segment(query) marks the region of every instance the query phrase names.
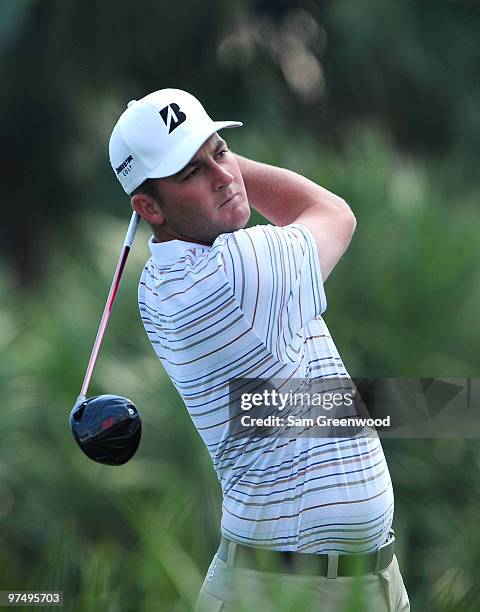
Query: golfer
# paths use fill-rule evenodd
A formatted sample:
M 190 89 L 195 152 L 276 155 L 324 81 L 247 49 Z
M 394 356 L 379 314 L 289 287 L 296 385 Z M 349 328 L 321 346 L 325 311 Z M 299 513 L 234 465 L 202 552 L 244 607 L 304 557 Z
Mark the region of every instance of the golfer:
M 130 103 L 115 125 L 110 141 L 110 162 L 136 212 L 150 224 L 153 234 L 149 242 L 151 254 L 139 283 L 139 306 L 144 326 L 158 358 L 184 401 L 190 415 L 209 452 L 223 492 L 221 542 L 209 568 L 196 605 L 197 612 L 293 609 L 339 612 L 364 609 L 370 612 L 409 610 L 409 602 L 394 552 L 394 537 L 391 530 L 394 502 L 391 480 L 379 440 L 376 436 L 315 437 L 282 435 L 273 428 L 268 436 L 231 435 L 229 385 L 232 380 L 281 379 L 325 380 L 349 377 L 321 314 L 327 309 L 324 284 L 348 246 L 357 223 L 351 210 L 341 198 L 296 173 L 236 156 L 227 146 L 225 129 L 243 125 L 235 121 L 213 121 L 196 98 L 181 89 L 162 89 Z M 252 206 L 272 224 L 247 228 Z

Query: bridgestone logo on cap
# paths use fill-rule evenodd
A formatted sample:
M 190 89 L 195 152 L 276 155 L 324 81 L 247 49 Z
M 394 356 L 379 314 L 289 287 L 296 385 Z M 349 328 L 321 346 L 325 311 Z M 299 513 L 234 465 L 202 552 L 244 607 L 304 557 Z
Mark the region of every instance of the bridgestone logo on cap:
M 169 134 L 186 120 L 186 115 L 181 110 L 177 103 L 172 103 L 163 108 L 159 112 L 165 124 L 168 128 L 168 132 Z
M 117 175 L 121 173 L 128 165 L 130 163 L 134 160 L 133 159 L 132 155 L 129 155 L 122 163 L 121 165 L 116 168 L 116 171 Z

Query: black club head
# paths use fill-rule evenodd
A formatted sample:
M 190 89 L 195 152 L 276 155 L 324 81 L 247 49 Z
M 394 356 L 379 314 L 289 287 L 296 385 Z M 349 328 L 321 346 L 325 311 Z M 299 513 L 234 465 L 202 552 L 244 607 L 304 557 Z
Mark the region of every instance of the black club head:
M 102 395 L 89 398 L 81 399 L 76 403 L 70 414 L 69 422 L 74 438 L 84 453 L 93 460 L 100 463 L 110 465 L 121 465 L 127 462 L 135 453 L 139 445 L 141 434 L 141 420 L 138 410 L 131 400 L 124 397 L 113 395 Z

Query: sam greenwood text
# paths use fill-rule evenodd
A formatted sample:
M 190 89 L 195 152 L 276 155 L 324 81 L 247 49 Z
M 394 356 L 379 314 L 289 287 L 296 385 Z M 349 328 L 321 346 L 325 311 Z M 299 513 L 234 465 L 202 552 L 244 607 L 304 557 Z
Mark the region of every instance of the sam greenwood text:
M 263 418 L 253 417 L 247 414 L 241 416 L 241 423 L 243 427 L 311 427 L 315 426 L 326 427 L 354 427 L 358 428 L 369 427 L 390 427 L 390 416 L 375 419 L 371 418 L 352 417 L 338 418 L 328 418 L 321 415 L 315 418 L 297 417 L 292 416 L 282 417 L 270 415 Z

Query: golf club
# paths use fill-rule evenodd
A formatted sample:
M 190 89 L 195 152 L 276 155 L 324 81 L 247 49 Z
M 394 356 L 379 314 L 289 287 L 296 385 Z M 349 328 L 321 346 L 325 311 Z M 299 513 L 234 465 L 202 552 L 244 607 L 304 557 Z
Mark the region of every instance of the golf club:
M 93 460 L 108 465 L 121 465 L 127 462 L 137 450 L 141 435 L 141 419 L 137 408 L 129 399 L 114 395 L 102 395 L 89 398 L 86 397 L 101 344 L 127 259 L 140 219 L 137 213 L 133 212 L 122 248 L 93 347 L 80 393 L 70 414 L 69 423 L 74 438 L 84 453 Z

